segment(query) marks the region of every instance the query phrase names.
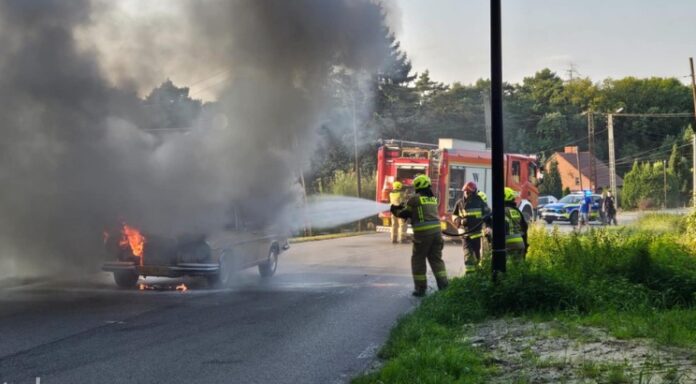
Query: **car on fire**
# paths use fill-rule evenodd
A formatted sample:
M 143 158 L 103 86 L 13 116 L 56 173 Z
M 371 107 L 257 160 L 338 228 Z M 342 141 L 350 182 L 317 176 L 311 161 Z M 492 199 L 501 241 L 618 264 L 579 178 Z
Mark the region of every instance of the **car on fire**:
M 577 226 L 580 212 L 580 207 L 584 198 L 584 194 L 580 192 L 576 192 L 565 196 L 556 203 L 547 204 L 539 210 L 541 218 L 549 224 L 553 223 L 555 221 L 565 221 Z M 590 215 L 590 221 L 599 220 L 599 215 L 601 196 L 593 193 L 592 198 L 592 203 Z
M 125 224 L 110 232 L 105 232 L 104 242 L 108 260 L 103 263 L 102 270 L 113 273 L 116 285 L 122 288 L 132 288 L 137 286 L 140 276 L 178 277 L 185 276 L 201 276 L 206 278 L 210 286 L 225 286 L 232 282 L 235 272 L 248 268 L 257 267 L 261 276 L 265 278 L 273 276 L 276 272 L 279 254 L 289 248 L 287 237 L 280 235 L 269 235 L 267 230 L 256 228 L 244 221 L 235 212 L 233 222 L 222 230 L 208 235 L 184 236 L 174 238 L 149 234 L 142 234 L 136 229 Z

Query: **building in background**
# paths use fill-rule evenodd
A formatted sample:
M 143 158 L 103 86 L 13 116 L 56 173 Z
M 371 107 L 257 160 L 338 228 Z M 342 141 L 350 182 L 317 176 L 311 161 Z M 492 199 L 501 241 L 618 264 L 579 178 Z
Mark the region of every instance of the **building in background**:
M 595 157 L 596 177 L 596 182 L 593 180 L 591 168 L 592 155 L 588 152 L 579 152 L 577 146 L 569 146 L 564 148 L 564 152 L 557 152 L 550 156 L 545 165 L 545 169 L 549 169 L 550 163 L 556 160 L 561 178 L 563 190 L 578 191 L 584 189 L 590 189 L 594 191 L 599 191 L 599 189 L 606 189 L 610 184 L 609 167 L 603 162 Z M 621 188 L 623 184 L 623 179 L 617 175 L 616 178 L 618 188 Z

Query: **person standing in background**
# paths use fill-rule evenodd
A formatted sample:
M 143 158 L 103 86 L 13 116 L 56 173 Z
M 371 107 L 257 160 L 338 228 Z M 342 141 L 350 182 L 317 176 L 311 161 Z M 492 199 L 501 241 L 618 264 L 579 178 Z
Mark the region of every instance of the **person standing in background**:
M 406 238 L 406 229 L 407 225 L 405 220 L 394 215 L 391 216 L 391 223 L 390 236 L 393 244 L 405 242 Z M 395 181 L 392 186 L 392 190 L 389 195 L 391 206 L 401 206 L 405 202 L 405 198 L 403 189 L 403 185 L 400 181 Z

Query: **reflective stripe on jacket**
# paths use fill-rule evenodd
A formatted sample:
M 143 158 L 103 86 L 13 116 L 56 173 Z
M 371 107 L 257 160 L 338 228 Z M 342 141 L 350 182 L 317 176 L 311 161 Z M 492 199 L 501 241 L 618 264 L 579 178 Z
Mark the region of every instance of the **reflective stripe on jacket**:
M 468 199 L 460 199 L 455 205 L 453 216 L 465 219 L 465 228 L 467 232 L 476 231 L 467 236 L 472 239 L 480 238 L 483 233 L 476 230 L 480 229 L 483 231 L 482 218 L 490 213 L 490 209 L 486 203 L 481 198 L 478 194 L 470 196 Z
M 402 212 L 408 212 L 412 227 L 415 236 L 439 234 L 441 230 L 441 226 L 438 213 L 438 199 L 435 197 L 422 196 L 418 194 L 410 198 L 406 204 L 406 206 Z
M 505 207 L 506 247 L 509 250 L 524 250 L 525 248 L 522 225 L 523 217 L 518 209 L 509 207 Z

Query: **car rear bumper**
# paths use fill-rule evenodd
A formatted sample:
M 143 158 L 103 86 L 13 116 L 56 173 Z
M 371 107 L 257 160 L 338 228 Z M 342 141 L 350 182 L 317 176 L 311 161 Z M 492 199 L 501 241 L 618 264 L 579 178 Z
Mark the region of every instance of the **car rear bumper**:
M 219 273 L 219 264 L 213 263 L 180 263 L 176 265 L 167 266 L 157 265 L 138 265 L 133 262 L 112 261 L 106 262 L 102 265 L 102 270 L 108 272 L 132 271 L 144 276 L 166 276 L 171 277 L 187 275 L 198 276 L 213 275 Z

